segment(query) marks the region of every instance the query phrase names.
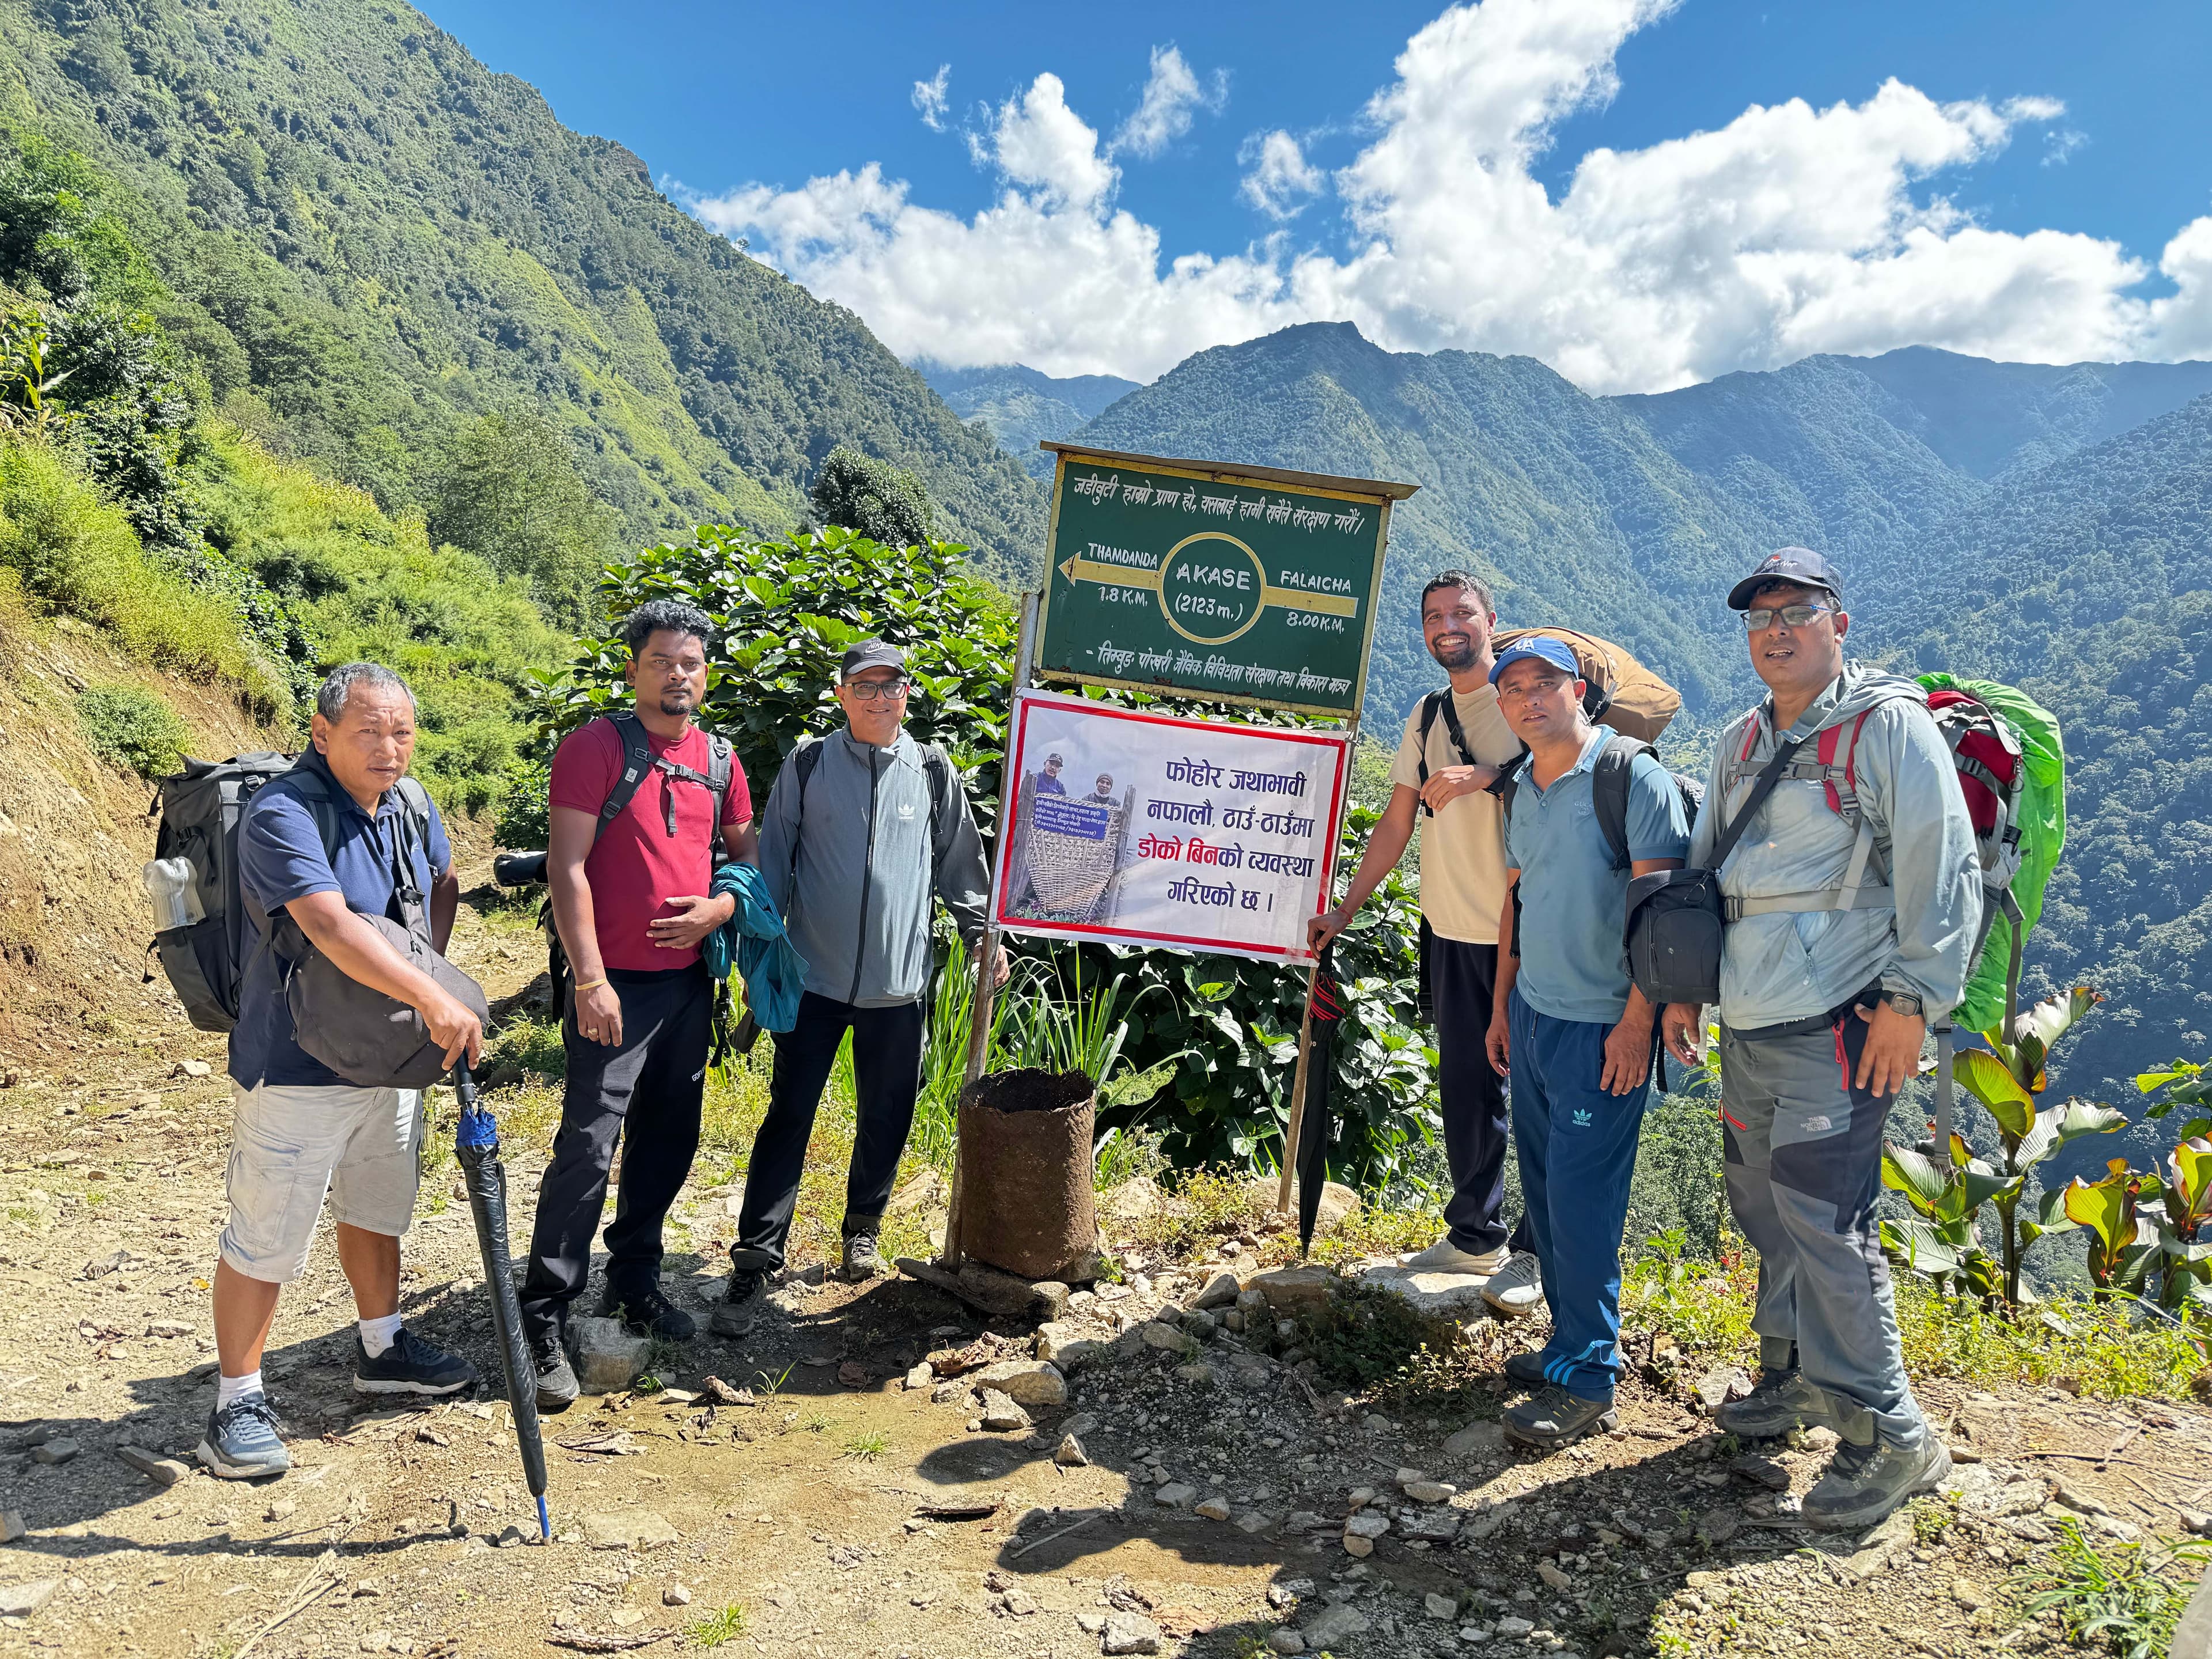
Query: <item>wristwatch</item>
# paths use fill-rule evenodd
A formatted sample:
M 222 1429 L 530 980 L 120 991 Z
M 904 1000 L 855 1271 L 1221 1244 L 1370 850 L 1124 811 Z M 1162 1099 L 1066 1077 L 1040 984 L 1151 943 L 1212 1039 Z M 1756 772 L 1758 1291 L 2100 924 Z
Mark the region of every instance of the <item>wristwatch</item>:
M 1922 998 L 1909 993 L 1893 991 L 1883 991 L 1881 1000 L 1889 1006 L 1894 1012 L 1912 1017 L 1921 1017 L 1924 1013 Z

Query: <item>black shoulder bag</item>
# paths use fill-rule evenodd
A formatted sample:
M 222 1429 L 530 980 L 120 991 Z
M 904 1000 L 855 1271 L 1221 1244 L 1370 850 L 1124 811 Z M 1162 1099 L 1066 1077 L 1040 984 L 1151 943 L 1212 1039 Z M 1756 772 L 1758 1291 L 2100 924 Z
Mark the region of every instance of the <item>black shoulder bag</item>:
M 1798 752 L 1811 738 L 1782 746 L 1759 773 L 1741 812 L 1716 836 L 1709 867 L 1656 872 L 1631 879 L 1626 902 L 1626 940 L 1632 981 L 1655 1006 L 1674 1003 L 1708 1005 L 1718 1003 L 1726 908 L 1721 888 L 1721 869 Z

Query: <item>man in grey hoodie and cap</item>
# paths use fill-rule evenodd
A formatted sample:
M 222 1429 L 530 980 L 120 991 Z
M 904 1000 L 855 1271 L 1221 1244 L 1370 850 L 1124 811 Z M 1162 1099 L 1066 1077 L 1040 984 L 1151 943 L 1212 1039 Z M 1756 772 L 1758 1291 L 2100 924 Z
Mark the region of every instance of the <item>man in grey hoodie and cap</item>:
M 842 1224 L 842 1267 L 848 1279 L 884 1273 L 877 1236 L 912 1121 L 920 1081 L 932 970 L 932 898 L 941 899 L 969 947 L 985 933 L 988 881 L 981 836 L 949 757 L 902 730 L 911 685 L 902 653 L 879 640 L 866 640 L 844 653 L 836 694 L 848 721 L 846 730 L 797 744 L 779 770 L 760 827 L 759 866 L 808 970 L 794 1027 L 776 1036 L 769 1103 L 749 1165 L 729 1286 L 710 1322 L 714 1334 L 737 1337 L 750 1328 L 769 1275 L 781 1270 L 814 1115 L 842 1042 L 851 1032 L 858 1118 Z M 1001 981 L 1007 969 L 1002 947 L 994 968 Z
M 1691 868 L 1707 866 L 1723 822 L 1732 820 L 1779 749 L 1793 749 L 1777 786 L 1720 872 L 1727 915 L 1721 970 L 1722 1115 L 1730 1208 L 1761 1258 L 1754 1329 L 1761 1340 L 1762 1378 L 1750 1397 L 1721 1408 L 1718 1426 L 1744 1437 L 1777 1437 L 1800 1425 L 1826 1424 L 1840 1437 L 1834 1460 L 1802 1504 L 1813 1526 L 1839 1530 L 1867 1527 L 1948 1475 L 1951 1458 L 1913 1399 L 1902 1362 L 1891 1283 L 1879 1243 L 1877 1212 L 1882 1128 L 1896 1093 L 1917 1072 L 1926 1030 L 1960 1000 L 1978 933 L 1981 891 L 1972 827 L 1952 759 L 1917 684 L 1846 659 L 1841 574 L 1818 552 L 1788 547 L 1769 556 L 1729 593 L 1730 607 L 1745 613 L 1752 663 L 1771 696 L 1721 733 L 1690 850 Z M 1692 1064 L 1703 1010 L 1676 1003 L 1664 1015 L 1665 1041 L 1679 1060 Z

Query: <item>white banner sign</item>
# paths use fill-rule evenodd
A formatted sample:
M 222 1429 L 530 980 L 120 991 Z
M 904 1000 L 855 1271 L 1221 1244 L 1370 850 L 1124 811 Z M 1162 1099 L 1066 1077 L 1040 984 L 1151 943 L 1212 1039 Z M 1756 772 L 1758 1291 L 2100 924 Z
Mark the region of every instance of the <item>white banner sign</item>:
M 1012 832 L 1002 836 L 992 897 L 995 926 L 1010 932 L 1295 961 L 1310 960 L 1304 923 L 1326 907 L 1348 768 L 1348 742 L 1342 734 L 1287 731 L 1146 714 L 1052 693 L 1023 691 L 1014 702 L 1010 751 L 1018 781 Z

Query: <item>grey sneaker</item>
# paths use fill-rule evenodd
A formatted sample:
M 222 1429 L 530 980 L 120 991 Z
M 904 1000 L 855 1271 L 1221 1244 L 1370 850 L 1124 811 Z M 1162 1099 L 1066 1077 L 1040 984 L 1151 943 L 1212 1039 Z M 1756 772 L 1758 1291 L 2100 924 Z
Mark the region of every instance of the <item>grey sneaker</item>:
M 1509 1254 L 1502 1246 L 1483 1253 L 1470 1253 L 1457 1247 L 1448 1235 L 1427 1249 L 1410 1257 L 1403 1265 L 1405 1270 L 1419 1273 L 1438 1272 L 1490 1278 L 1508 1266 Z
M 1726 1402 L 1714 1413 L 1717 1427 L 1740 1437 L 1762 1439 L 1781 1437 L 1795 1428 L 1835 1425 L 1824 1392 L 1804 1379 L 1801 1371 L 1794 1368 L 1783 1370 L 1764 1370 L 1752 1394 L 1744 1400 Z
M 725 1293 L 715 1306 L 709 1321 L 709 1330 L 714 1336 L 733 1338 L 747 1334 L 765 1298 L 765 1275 L 759 1271 L 739 1269 L 733 1270 Z
M 888 1276 L 891 1269 L 880 1254 L 878 1237 L 872 1231 L 860 1231 L 847 1236 L 843 1242 L 842 1274 L 848 1281 L 856 1282 Z
M 252 1479 L 284 1474 L 290 1467 L 289 1453 L 281 1437 L 281 1425 L 264 1394 L 255 1391 L 210 1413 L 203 1438 L 195 1450 L 196 1458 L 216 1476 L 225 1479 Z
M 1613 1401 L 1584 1399 L 1554 1383 L 1545 1387 L 1531 1399 L 1509 1408 L 1501 1415 L 1504 1437 L 1509 1442 L 1546 1451 L 1559 1449 L 1587 1434 L 1608 1431 L 1618 1426 L 1619 1416 Z
M 1484 1301 L 1503 1318 L 1520 1318 L 1534 1311 L 1543 1299 L 1540 1261 L 1531 1251 L 1514 1251 L 1504 1267 L 1491 1277 L 1480 1293 Z
M 1879 1439 L 1867 1447 L 1846 1442 L 1839 1446 L 1826 1474 L 1805 1497 L 1802 1511 L 1806 1522 L 1820 1530 L 1850 1531 L 1874 1526 L 1917 1493 L 1936 1488 L 1950 1474 L 1953 1463 L 1947 1448 L 1932 1431 L 1926 1431 L 1918 1447 L 1901 1448 Z
M 380 1355 L 369 1357 L 356 1330 L 354 1389 L 364 1394 L 410 1394 L 431 1396 L 451 1395 L 472 1386 L 479 1380 L 477 1370 L 468 1360 L 416 1338 L 403 1326 Z

